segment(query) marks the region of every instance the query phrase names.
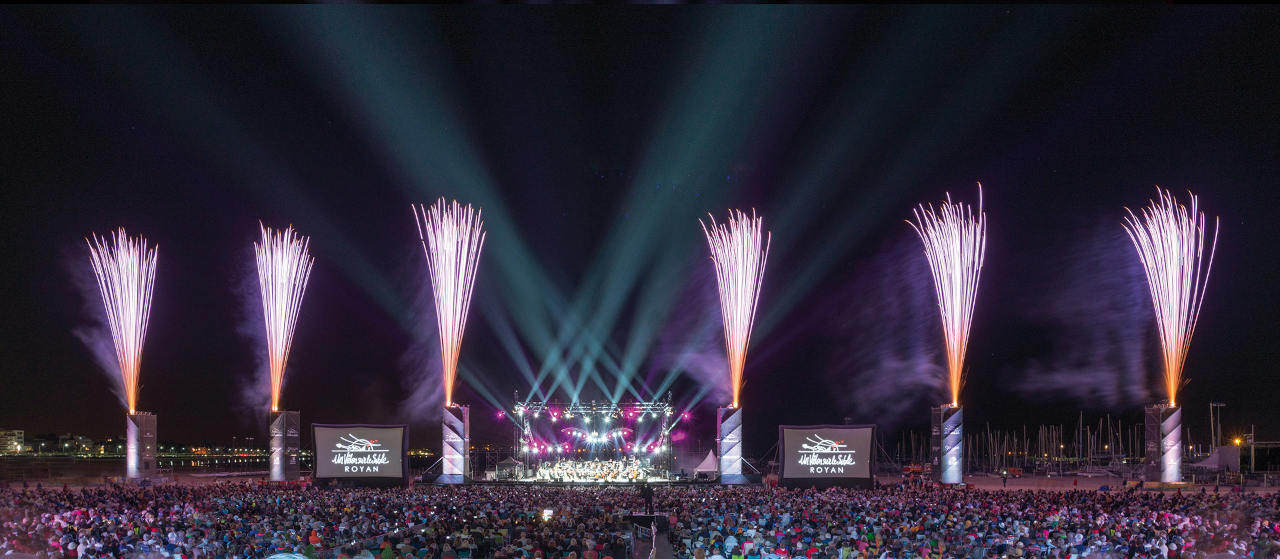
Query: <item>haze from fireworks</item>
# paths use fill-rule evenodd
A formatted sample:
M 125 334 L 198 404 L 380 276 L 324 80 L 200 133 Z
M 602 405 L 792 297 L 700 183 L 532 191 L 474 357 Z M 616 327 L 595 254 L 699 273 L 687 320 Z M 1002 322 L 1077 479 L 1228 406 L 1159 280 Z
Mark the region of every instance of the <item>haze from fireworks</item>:
M 963 381 L 963 365 L 969 339 L 975 300 L 985 254 L 986 234 L 985 215 L 982 210 L 981 184 L 979 184 L 979 205 L 975 215 L 971 207 L 962 203 L 953 203 L 948 192 L 947 199 L 935 210 L 933 205 L 919 205 L 913 212 L 916 222 L 908 221 L 923 242 L 925 254 L 929 262 L 941 317 L 947 355 L 949 387 L 953 406 L 958 406 L 959 394 Z
M 1190 192 L 1190 209 L 1178 203 L 1171 192 L 1157 187 L 1158 200 L 1152 200 L 1138 215 L 1126 208 L 1125 228 L 1137 251 L 1147 276 L 1163 353 L 1165 386 L 1170 406 L 1176 406 L 1176 395 L 1182 384 L 1182 371 L 1203 301 L 1215 251 L 1218 232 L 1218 219 L 1215 217 L 1215 229 L 1208 261 L 1203 259 L 1205 216 L 1198 209 L 1198 198 Z
M 99 237 L 94 233 L 86 240 L 115 346 L 121 378 L 130 414 L 135 414 L 142 353 L 148 325 L 158 252 L 158 246 L 149 248 L 144 237 L 130 238 L 123 227 L 109 237 Z
M 303 299 L 314 260 L 309 254 L 309 238 L 300 236 L 291 226 L 283 231 L 273 230 L 260 223 L 261 241 L 254 244 L 267 340 L 271 388 L 271 411 L 278 411 L 283 378 L 290 351 L 301 303 Z
M 441 350 L 445 407 L 453 407 L 452 395 L 464 331 L 479 260 L 485 237 L 481 212 L 468 205 L 464 208 L 456 200 L 449 204 L 442 197 L 430 207 L 419 205 L 413 209 L 427 261 L 433 290 Z
M 728 358 L 734 408 L 738 408 L 747 351 L 771 241 L 771 233 L 762 231 L 762 217 L 757 217 L 754 210 L 750 217 L 738 210 L 730 210 L 727 222 L 719 225 L 709 213 L 710 225 L 699 220 L 709 245 L 715 268 L 720 297 L 726 352 Z

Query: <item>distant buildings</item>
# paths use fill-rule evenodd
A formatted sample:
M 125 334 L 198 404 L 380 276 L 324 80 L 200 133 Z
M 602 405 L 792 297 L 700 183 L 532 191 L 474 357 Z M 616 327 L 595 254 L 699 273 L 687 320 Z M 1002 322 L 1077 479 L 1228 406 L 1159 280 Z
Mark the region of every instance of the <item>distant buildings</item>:
M 23 430 L 0 430 L 0 454 L 17 454 L 22 452 L 25 443 Z
M 57 450 L 66 453 L 76 453 L 96 451 L 98 446 L 96 442 L 91 438 L 83 435 L 76 435 L 68 433 L 58 437 L 58 442 L 59 446 Z

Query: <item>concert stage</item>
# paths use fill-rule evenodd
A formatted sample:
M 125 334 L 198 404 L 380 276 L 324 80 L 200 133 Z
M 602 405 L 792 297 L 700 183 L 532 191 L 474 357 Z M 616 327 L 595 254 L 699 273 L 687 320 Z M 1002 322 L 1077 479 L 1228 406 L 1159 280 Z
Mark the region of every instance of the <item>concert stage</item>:
M 682 416 L 674 414 L 669 394 L 665 400 L 622 402 L 590 402 L 522 401 L 517 396 L 516 402 L 507 413 L 514 425 L 518 456 L 494 472 L 495 479 L 510 481 L 591 484 L 631 484 L 643 482 L 665 482 L 670 480 L 674 458 L 670 446 L 670 433 Z
M 528 477 L 528 478 L 513 480 L 504 480 L 522 484 L 531 484 L 561 486 L 584 486 L 588 487 L 601 486 L 631 486 L 638 485 L 642 483 L 653 484 L 669 484 L 678 482 L 664 477 L 651 477 L 641 480 L 600 480 L 590 481 L 584 480 L 580 481 L 539 479 L 535 477 Z
M 543 482 L 596 485 L 603 484 L 630 484 L 671 481 L 672 476 L 661 460 L 654 462 L 640 458 L 609 460 L 587 460 L 565 459 L 540 461 L 529 466 L 522 464 L 506 467 L 494 472 L 494 480 L 516 481 L 529 483 L 534 482 Z

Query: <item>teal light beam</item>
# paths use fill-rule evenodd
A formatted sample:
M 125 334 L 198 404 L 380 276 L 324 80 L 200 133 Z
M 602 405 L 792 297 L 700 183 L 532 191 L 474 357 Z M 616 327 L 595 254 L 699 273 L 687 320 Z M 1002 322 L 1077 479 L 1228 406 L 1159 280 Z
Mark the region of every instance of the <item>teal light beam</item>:
M 917 123 L 899 143 L 905 147 L 885 166 L 878 180 L 868 182 L 871 194 L 859 199 L 856 207 L 836 208 L 839 219 L 822 220 L 835 226 L 819 233 L 826 241 L 790 260 L 799 264 L 790 269 L 785 280 L 776 282 L 781 288 L 770 293 L 769 305 L 757 325 L 757 331 L 764 335 L 781 323 L 798 303 L 844 254 L 864 238 L 883 215 L 889 214 L 898 220 L 909 207 L 908 202 L 919 189 L 918 181 L 929 174 L 946 156 L 963 144 L 962 138 L 974 131 L 1014 95 L 1017 86 L 1032 74 L 1044 51 L 1039 46 L 1063 39 L 1072 27 L 1060 25 L 1057 10 L 1032 12 L 1035 20 L 1002 26 L 999 33 L 968 61 L 973 68 L 927 119 L 911 118 Z M 827 156 L 812 162 L 792 185 L 806 191 L 818 183 L 829 189 L 831 176 L 842 163 L 842 152 L 832 150 Z M 943 23 L 932 44 L 944 44 L 976 37 L 971 28 L 953 25 L 958 14 L 929 10 L 931 17 Z M 853 158 L 865 157 L 858 142 L 842 137 L 837 128 L 831 142 L 854 152 Z M 788 196 L 799 210 L 783 211 L 804 213 L 804 199 Z
M 229 171 L 237 180 L 230 181 L 245 192 L 295 216 L 293 222 L 312 236 L 314 249 L 324 260 L 335 262 L 341 272 L 407 331 L 412 328 L 413 320 L 407 310 L 409 306 L 364 251 L 341 231 L 298 185 L 302 182 L 289 168 L 288 164 L 249 130 L 235 108 L 221 101 L 228 98 L 217 84 L 205 78 L 176 37 L 165 36 L 160 29 L 144 24 L 128 25 L 135 20 L 126 17 L 120 20 L 86 16 L 84 11 L 72 11 L 66 15 L 83 30 L 79 37 L 90 56 L 101 57 L 105 67 L 115 68 L 124 73 L 133 86 L 131 93 L 150 101 L 150 105 L 168 121 L 185 123 L 178 131 L 218 168 Z

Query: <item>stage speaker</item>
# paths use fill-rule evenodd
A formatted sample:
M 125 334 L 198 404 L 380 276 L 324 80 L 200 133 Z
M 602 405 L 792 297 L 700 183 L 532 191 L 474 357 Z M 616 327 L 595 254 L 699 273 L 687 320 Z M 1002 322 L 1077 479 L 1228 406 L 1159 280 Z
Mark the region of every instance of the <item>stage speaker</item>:
M 1144 468 L 1146 479 L 1150 481 L 1157 480 L 1168 483 L 1181 482 L 1182 445 L 1181 440 L 1181 411 L 1179 407 L 1157 404 L 1145 408 L 1144 420 L 1145 444 Z
M 299 478 L 300 414 L 296 411 L 279 411 L 269 413 L 270 478 L 271 481 L 294 481 Z
M 126 477 L 130 479 L 139 479 L 150 478 L 156 474 L 156 415 L 145 412 L 136 412 L 127 416 L 126 437 Z
M 717 441 L 720 475 L 721 484 L 741 484 L 747 482 L 742 473 L 742 408 L 717 407 Z
M 442 425 L 443 444 L 442 442 L 443 470 L 442 476 L 438 479 L 438 483 L 453 484 L 464 483 L 469 473 L 469 447 L 470 437 L 469 406 L 455 404 L 450 408 L 443 408 Z
M 947 404 L 931 409 L 931 456 L 935 479 L 945 484 L 963 483 L 963 408 Z

